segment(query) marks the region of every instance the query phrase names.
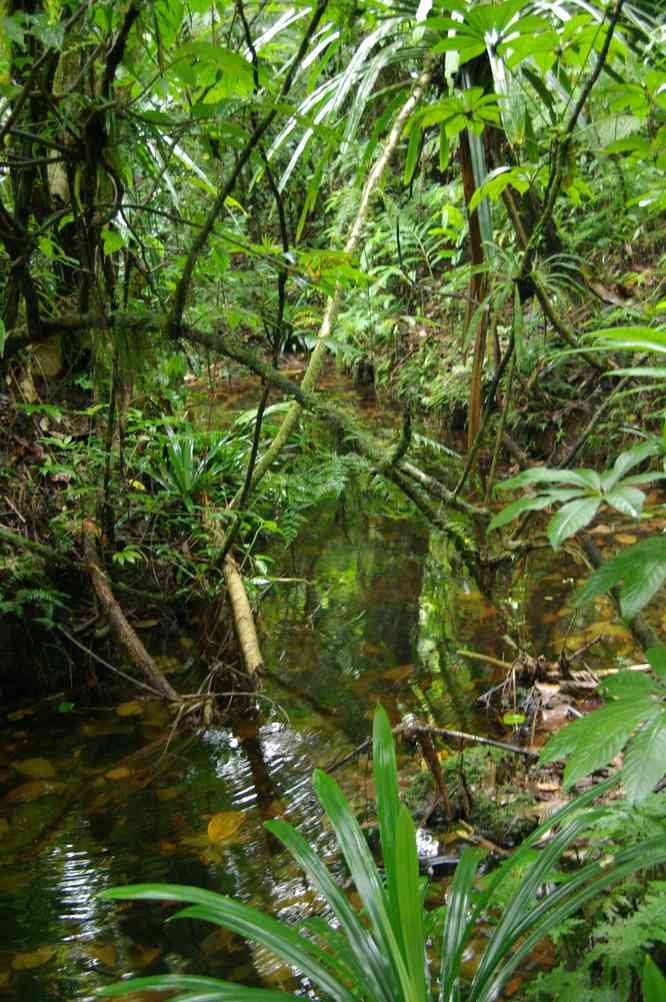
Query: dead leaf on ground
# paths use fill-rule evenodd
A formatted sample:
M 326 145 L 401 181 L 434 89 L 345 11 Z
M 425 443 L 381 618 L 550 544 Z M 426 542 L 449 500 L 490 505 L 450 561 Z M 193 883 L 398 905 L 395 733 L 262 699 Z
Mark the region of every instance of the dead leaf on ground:
M 406 664 L 386 670 L 383 674 L 384 678 L 393 681 L 400 681 L 406 678 L 414 672 L 415 666 L 412 664 Z
M 24 803 L 30 803 L 42 797 L 50 795 L 55 793 L 62 788 L 62 784 L 51 782 L 44 780 L 34 780 L 16 787 L 7 794 L 6 801 L 13 804 Z
M 108 780 L 115 781 L 128 779 L 131 775 L 131 771 L 126 767 L 121 766 L 110 770 L 104 775 Z
M 142 716 L 144 712 L 144 706 L 139 700 L 132 700 L 119 704 L 115 710 L 116 714 L 120 717 Z
M 34 779 L 53 779 L 56 775 L 56 771 L 50 762 L 44 758 L 35 757 L 14 762 L 12 765 L 15 770 Z

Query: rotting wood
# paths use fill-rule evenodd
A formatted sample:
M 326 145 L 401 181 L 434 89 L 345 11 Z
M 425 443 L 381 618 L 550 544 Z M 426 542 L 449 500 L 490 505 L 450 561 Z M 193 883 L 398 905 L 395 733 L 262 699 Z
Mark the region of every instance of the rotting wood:
M 100 563 L 97 550 L 98 526 L 90 519 L 85 519 L 83 525 L 84 550 L 87 568 L 95 592 L 117 641 L 125 651 L 132 662 L 143 674 L 153 688 L 165 699 L 171 702 L 178 702 L 179 696 L 164 676 L 127 620 L 111 589 L 110 582 Z
M 242 578 L 235 562 L 228 554 L 223 563 L 223 573 L 234 621 L 237 636 L 246 671 L 253 684 L 257 685 L 264 666 L 253 617 Z

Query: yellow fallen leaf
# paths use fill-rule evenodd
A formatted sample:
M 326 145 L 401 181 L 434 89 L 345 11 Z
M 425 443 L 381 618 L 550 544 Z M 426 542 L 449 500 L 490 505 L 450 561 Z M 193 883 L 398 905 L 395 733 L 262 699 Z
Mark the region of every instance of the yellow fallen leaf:
M 81 949 L 83 953 L 94 961 L 98 961 L 107 967 L 112 968 L 115 966 L 117 959 L 117 951 L 115 945 L 110 943 L 105 943 L 91 942 L 83 945 Z
M 141 968 L 149 967 L 161 954 L 161 950 L 157 947 L 153 947 L 137 945 L 131 951 L 132 964 Z
M 406 664 L 386 670 L 383 674 L 386 679 L 393 681 L 400 681 L 409 676 L 414 670 L 414 664 Z
M 214 843 L 226 841 L 233 837 L 245 821 L 245 816 L 242 812 L 234 811 L 226 811 L 217 813 L 210 819 L 207 830 L 209 840 Z
M 117 767 L 109 771 L 105 774 L 106 778 L 113 781 L 126 779 L 130 777 L 131 773 L 129 768 L 120 766 L 122 767 Z
M 50 779 L 55 778 L 56 773 L 54 767 L 44 758 L 36 757 L 18 761 L 12 763 L 14 769 L 19 772 L 29 776 L 34 779 Z
M 138 491 L 145 492 L 146 488 L 141 482 L 135 479 L 130 479 L 128 482 L 130 487 Z
M 10 803 L 30 803 L 42 797 L 55 793 L 60 789 L 62 784 L 49 782 L 45 780 L 34 780 L 16 787 L 7 794 L 6 800 Z
M 31 952 L 21 953 L 17 954 L 12 961 L 12 968 L 17 971 L 24 970 L 30 970 L 44 965 L 53 957 L 56 952 L 56 948 L 52 946 L 42 946 Z
M 115 711 L 118 716 L 122 717 L 141 716 L 144 712 L 144 707 L 142 703 L 137 700 L 133 700 L 119 704 Z
M 621 543 L 624 545 L 632 545 L 638 542 L 638 537 L 632 534 L 626 533 L 620 533 L 615 536 L 616 541 Z

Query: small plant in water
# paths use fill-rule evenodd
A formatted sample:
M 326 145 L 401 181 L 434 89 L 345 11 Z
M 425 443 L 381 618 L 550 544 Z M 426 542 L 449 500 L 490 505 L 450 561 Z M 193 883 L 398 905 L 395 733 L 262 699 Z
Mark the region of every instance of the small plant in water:
M 300 928 L 292 927 L 228 897 L 191 886 L 147 884 L 109 890 L 102 897 L 132 900 L 176 900 L 188 905 L 174 917 L 211 921 L 263 946 L 304 975 L 321 994 L 338 1002 L 433 1002 L 458 1002 L 463 991 L 466 1002 L 494 1002 L 513 973 L 545 935 L 610 885 L 634 871 L 666 861 L 666 843 L 658 837 L 581 867 L 551 893 L 539 895 L 560 857 L 599 812 L 590 806 L 595 797 L 611 788 L 612 779 L 598 785 L 562 809 L 538 828 L 480 889 L 476 876 L 482 852 L 472 848 L 463 852 L 449 892 L 438 971 L 433 968 L 428 955 L 423 906 L 425 883 L 420 877 L 415 830 L 410 813 L 400 801 L 393 736 L 384 710 L 376 709 L 373 737 L 374 774 L 384 871 L 382 878 L 360 827 L 337 783 L 323 772 L 315 772 L 313 786 L 334 831 L 364 909 L 359 913 L 304 838 L 283 819 L 265 824 L 294 857 L 330 910 L 331 922 L 319 917 L 304 920 Z M 101 990 L 101 996 L 114 997 L 138 990 L 177 990 L 174 1002 L 275 1002 L 290 996 L 276 990 L 249 988 L 212 978 L 183 974 L 166 974 L 130 980 Z M 501 900 L 509 899 L 490 933 L 475 974 L 465 983 L 461 973 L 463 953 L 483 921 L 486 925 Z M 545 849 L 537 853 L 534 844 L 551 829 L 556 830 Z

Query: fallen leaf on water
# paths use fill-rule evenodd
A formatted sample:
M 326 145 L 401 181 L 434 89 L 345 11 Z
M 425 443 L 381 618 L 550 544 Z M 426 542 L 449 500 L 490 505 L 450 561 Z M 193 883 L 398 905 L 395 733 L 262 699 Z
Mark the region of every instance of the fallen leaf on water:
M 44 758 L 36 757 L 17 761 L 11 764 L 15 770 L 34 779 L 51 779 L 55 777 L 56 773 L 54 767 Z
M 241 812 L 237 811 L 225 811 L 217 813 L 210 819 L 207 831 L 209 840 L 214 843 L 226 841 L 232 838 L 243 824 L 246 816 Z
M 0 891 L 11 894 L 23 888 L 28 886 L 32 883 L 33 877 L 32 872 L 25 870 L 5 877 L 0 877 Z
M 137 700 L 133 700 L 119 704 L 115 711 L 118 716 L 123 717 L 141 716 L 144 712 L 144 707 L 142 703 Z
M 205 937 L 201 945 L 201 951 L 206 956 L 211 956 L 223 952 L 235 952 L 242 948 L 243 944 L 239 937 L 230 930 L 221 928 L 216 930 Z
M 167 802 L 178 798 L 183 792 L 181 787 L 164 787 L 156 790 L 157 799 L 161 802 Z
M 161 954 L 161 950 L 157 947 L 151 947 L 139 945 L 135 945 L 131 952 L 131 958 L 132 964 L 138 967 L 143 968 L 149 967 Z
M 101 962 L 105 966 L 111 968 L 115 966 L 117 958 L 117 951 L 115 945 L 110 943 L 102 943 L 92 942 L 81 945 L 81 952 L 92 960 Z
M 34 780 L 16 787 L 7 794 L 6 801 L 10 803 L 29 803 L 43 797 L 57 792 L 63 785 L 58 783 L 49 782 L 45 780 Z
M 12 961 L 12 968 L 17 971 L 34 969 L 47 963 L 56 954 L 56 947 L 52 946 L 42 946 L 33 951 L 15 955 Z
M 131 775 L 130 769 L 121 766 L 110 770 L 105 775 L 107 779 L 114 781 L 128 779 Z
M 127 733 L 126 725 L 122 724 L 121 721 L 105 721 L 83 724 L 80 728 L 81 735 L 85 737 L 104 737 L 120 733 Z
M 24 709 L 18 710 L 8 714 L 7 719 L 12 722 L 20 720 L 27 716 L 34 714 L 34 709 Z

